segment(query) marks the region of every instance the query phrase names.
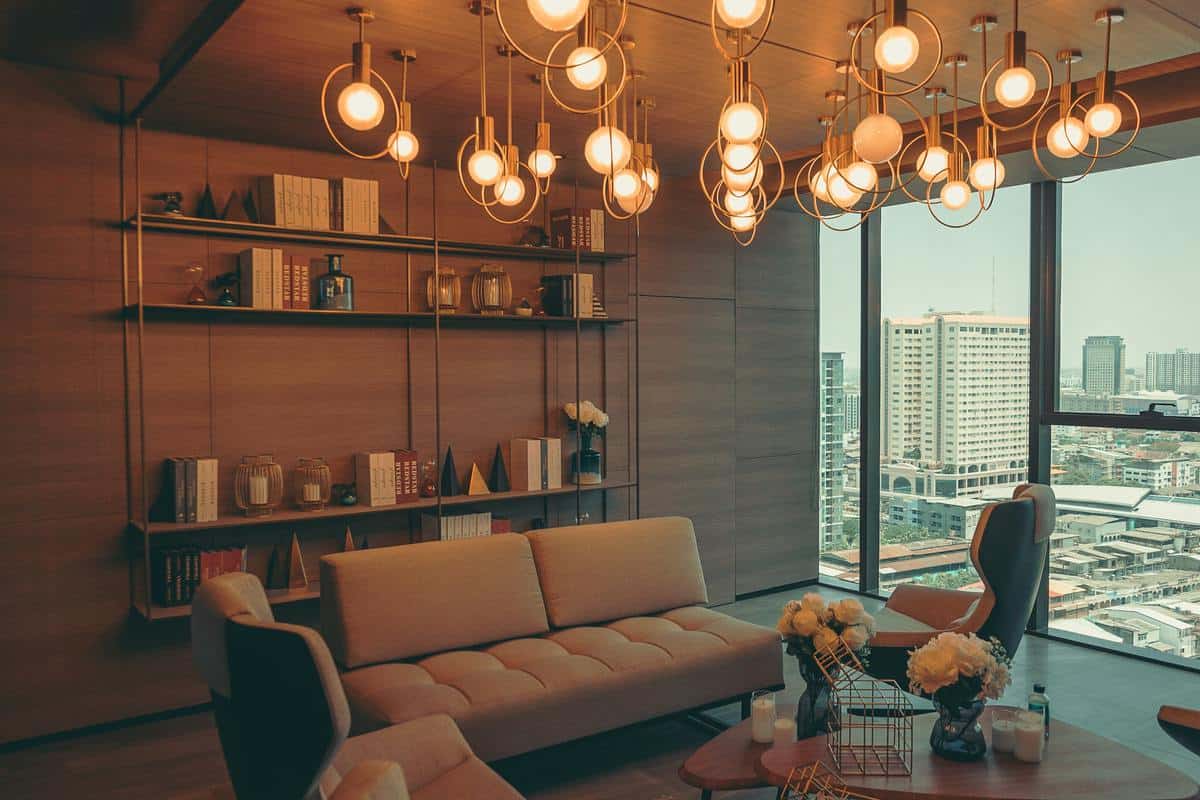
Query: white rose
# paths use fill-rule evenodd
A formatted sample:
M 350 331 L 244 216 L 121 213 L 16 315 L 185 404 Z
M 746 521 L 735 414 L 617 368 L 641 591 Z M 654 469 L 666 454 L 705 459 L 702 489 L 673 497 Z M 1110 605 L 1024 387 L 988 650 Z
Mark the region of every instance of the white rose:
M 804 608 L 811 611 L 819 616 L 825 611 L 825 602 L 823 598 L 820 594 L 813 592 L 808 592 L 802 598 L 801 603 Z
M 564 411 L 571 420 L 575 420 L 577 417 L 576 403 L 566 403 L 564 406 Z
M 819 625 L 817 617 L 813 612 L 805 609 L 801 609 L 791 617 L 791 624 L 796 633 L 802 636 L 812 636 L 817 630 Z
M 865 628 L 860 625 L 852 625 L 844 630 L 841 635 L 841 638 L 852 651 L 858 651 L 867 643 L 869 636 Z
M 799 600 L 788 600 L 783 607 L 783 611 L 789 615 L 793 615 L 803 608 Z
M 597 419 L 595 424 L 599 427 L 607 427 L 609 423 L 609 415 L 604 412 L 597 412 Z
M 864 612 L 861 624 L 865 629 L 870 637 L 876 633 L 876 626 L 874 617 Z
M 793 615 L 785 609 L 782 613 L 777 625 L 777 631 L 784 636 L 791 636 L 796 634 L 792 621 Z
M 845 625 L 855 625 L 861 622 L 865 613 L 863 606 L 858 600 L 851 598 L 847 598 L 832 606 L 836 620 Z
M 833 648 L 836 644 L 839 637 L 831 628 L 823 627 L 816 631 L 812 638 L 815 650 L 825 650 Z

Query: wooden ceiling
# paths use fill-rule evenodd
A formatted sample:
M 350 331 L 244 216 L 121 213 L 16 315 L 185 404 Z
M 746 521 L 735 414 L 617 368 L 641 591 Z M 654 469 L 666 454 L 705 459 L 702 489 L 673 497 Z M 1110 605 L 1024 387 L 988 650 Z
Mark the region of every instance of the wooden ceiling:
M 147 126 L 199 134 L 320 149 L 332 148 L 320 119 L 318 100 L 323 79 L 332 66 L 347 61 L 357 28 L 345 17 L 346 0 L 245 0 L 163 88 L 144 113 Z M 409 93 L 423 162 L 452 163 L 459 144 L 470 131 L 479 100 L 479 20 L 467 12 L 465 0 L 376 0 L 367 34 L 375 49 L 375 67 L 399 90 L 400 68 L 388 55 L 394 48 L 414 48 L 419 58 L 409 71 Z M 658 101 L 650 121 L 656 156 L 667 174 L 689 174 L 715 133 L 716 118 L 727 90 L 723 62 L 713 45 L 708 27 L 709 4 L 704 0 L 631 0 L 626 33 L 634 38 L 631 63 L 645 74 L 639 89 Z M 870 0 L 778 0 L 778 10 L 766 42 L 752 60 L 754 78 L 765 88 L 770 108 L 769 136 L 783 153 L 811 148 L 821 137 L 815 118 L 825 109 L 824 92 L 841 84 L 832 63 L 848 53 L 847 22 L 869 14 Z M 1129 0 L 1127 21 L 1113 30 L 1113 68 L 1123 69 L 1200 51 L 1200 4 L 1193 0 Z M 1085 55 L 1075 74 L 1089 75 L 1101 68 L 1104 31 L 1091 21 L 1102 0 L 1026 0 L 1021 5 L 1021 27 L 1029 31 L 1029 45 L 1050 56 L 1063 47 L 1081 48 Z M 943 33 L 946 52 L 965 52 L 972 61 L 960 75 L 960 97 L 965 106 L 977 97 L 981 71 L 979 37 L 967 30 L 972 15 L 996 13 L 1001 27 L 989 36 L 989 55 L 998 54 L 1013 15 L 1009 0 L 925 0 L 915 5 L 935 19 Z M 547 102 L 556 150 L 565 154 L 563 173 L 587 175 L 577 154 L 596 119 L 563 112 Z M 181 29 L 180 19 L 196 13 L 197 0 L 168 4 L 122 0 L 127 22 L 140 30 Z M 524 152 L 530 147 L 539 91 L 529 78 L 537 69 L 516 58 L 514 70 L 514 133 Z M 489 109 L 503 129 L 505 60 L 494 52 L 502 37 L 493 17 L 486 22 Z M 502 0 L 521 41 L 534 51 L 545 51 L 554 38 L 532 23 L 521 0 Z M 108 40 L 136 45 L 141 39 L 114 23 Z M 932 63 L 933 39 L 918 29 L 926 56 L 918 65 Z M 163 21 L 145 13 L 145 6 L 175 8 Z M 19 2 L 27 20 L 37 2 Z M 928 102 L 914 95 L 918 110 L 928 111 Z M 949 83 L 950 74 L 943 69 L 937 80 Z M 8 25 L 10 52 L 16 27 Z M 162 61 L 162 54 L 150 53 L 147 61 Z

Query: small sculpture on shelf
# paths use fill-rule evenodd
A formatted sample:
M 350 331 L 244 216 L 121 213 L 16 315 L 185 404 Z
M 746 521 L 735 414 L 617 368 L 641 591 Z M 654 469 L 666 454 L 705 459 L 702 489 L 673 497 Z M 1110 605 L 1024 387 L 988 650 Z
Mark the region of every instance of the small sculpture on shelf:
M 231 288 L 239 284 L 239 277 L 237 272 L 227 272 L 215 277 L 211 283 L 211 287 L 221 289 L 221 293 L 216 300 L 216 305 L 229 307 L 238 305 L 237 300 Z
M 283 478 L 282 467 L 275 462 L 272 455 L 244 456 L 235 473 L 235 500 L 238 507 L 248 516 L 262 516 L 271 514 L 281 503 L 283 491 Z
M 458 478 L 457 471 L 451 447 L 448 446 L 443 466 L 441 478 L 441 496 L 446 497 L 453 496 L 461 494 L 461 486 Z
M 438 488 L 436 470 L 436 462 L 432 459 L 428 459 L 423 462 L 419 493 L 421 497 L 430 498 L 437 496 Z
M 593 485 L 601 483 L 603 478 L 601 454 L 591 447 L 595 436 L 603 437 L 609 421 L 608 415 L 599 409 L 590 401 L 583 400 L 577 408 L 575 403 L 564 404 L 564 411 L 568 419 L 568 428 L 579 432 L 579 450 L 572 458 L 572 478 L 575 483 L 581 485 Z
M 354 289 L 353 278 L 342 270 L 342 262 L 343 256 L 339 254 L 327 254 L 328 266 L 328 272 L 317 279 L 316 292 L 317 309 L 350 311 L 354 310 Z
M 182 192 L 171 192 L 164 192 L 155 197 L 163 202 L 163 206 L 161 212 L 165 214 L 181 216 L 183 212 L 182 206 L 183 196 Z
M 294 487 L 296 504 L 299 509 L 307 511 L 322 511 L 330 501 L 331 493 L 331 470 L 323 458 L 300 458 L 294 473 Z
M 511 490 L 511 486 L 504 462 L 501 445 L 498 443 L 494 454 L 488 483 L 492 492 L 507 492 Z
M 461 286 L 459 278 L 453 269 L 439 269 L 436 274 L 432 271 L 428 273 L 426 281 L 426 297 L 428 308 L 432 311 L 449 314 L 456 313 L 461 301 Z
M 198 204 L 196 213 L 196 217 L 206 219 L 217 219 L 217 213 L 213 193 L 210 185 L 206 184 Z
M 528 227 L 519 239 L 518 244 L 523 246 L 534 247 L 546 247 L 550 241 L 544 229 L 540 226 L 534 225 Z
M 204 267 L 198 263 L 193 263 L 186 266 L 184 271 L 192 285 L 186 296 L 186 303 L 190 305 L 205 305 L 208 301 L 203 287 L 204 281 Z
M 511 281 L 503 268 L 495 265 L 483 264 L 472 280 L 471 291 L 473 304 L 477 312 L 483 315 L 493 315 L 497 316 L 505 314 L 512 301 Z
M 534 308 L 533 306 L 526 297 L 522 297 L 515 309 L 515 314 L 524 317 L 532 317 L 534 314 Z
M 298 539 L 293 531 L 290 548 L 288 571 L 288 583 L 287 588 L 294 590 L 307 590 L 309 582 Z
M 331 485 L 331 496 L 334 502 L 342 506 L 352 506 L 357 505 L 358 501 L 355 483 L 341 483 Z

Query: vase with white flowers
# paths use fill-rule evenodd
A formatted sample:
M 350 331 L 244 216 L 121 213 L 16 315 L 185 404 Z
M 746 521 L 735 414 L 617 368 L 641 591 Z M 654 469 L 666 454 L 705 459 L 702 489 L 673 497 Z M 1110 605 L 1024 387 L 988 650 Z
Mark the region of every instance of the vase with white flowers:
M 798 704 L 796 721 L 798 738 L 805 738 L 835 730 L 838 724 L 835 701 L 825 674 L 818 666 L 814 656 L 819 651 L 829 651 L 841 641 L 864 664 L 869 656 L 869 640 L 874 628 L 874 621 L 858 600 L 851 598 L 827 603 L 819 593 L 809 592 L 798 601 L 789 601 L 784 606 L 777 627 L 785 642 L 787 654 L 795 656 L 806 685 Z
M 970 761 L 982 758 L 986 752 L 986 742 L 978 719 L 988 699 L 999 699 L 1011 681 L 1011 661 L 1002 644 L 996 638 L 982 639 L 973 634 L 965 635 L 946 631 L 910 654 L 907 671 L 911 692 L 931 696 L 939 717 L 931 732 L 930 743 L 935 753 L 951 760 Z
M 576 484 L 585 485 L 599 484 L 603 480 L 601 454 L 591 446 L 595 437 L 603 437 L 609 422 L 609 416 L 590 401 L 584 400 L 577 405 L 569 402 L 564 405 L 564 412 L 568 420 L 568 428 L 579 433 L 579 451 L 573 456 L 572 463 L 573 480 Z

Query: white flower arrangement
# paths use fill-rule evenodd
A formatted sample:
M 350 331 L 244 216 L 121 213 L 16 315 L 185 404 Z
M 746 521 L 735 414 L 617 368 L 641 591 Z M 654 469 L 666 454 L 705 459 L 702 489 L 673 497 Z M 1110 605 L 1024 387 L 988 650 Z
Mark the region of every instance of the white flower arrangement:
M 590 401 L 584 400 L 577 407 L 575 403 L 566 403 L 563 408 L 564 412 L 568 419 L 568 427 L 572 430 L 579 429 L 584 449 L 590 449 L 590 443 L 593 436 L 604 436 L 605 430 L 609 423 L 609 416 Z
M 869 653 L 868 641 L 874 632 L 874 620 L 857 599 L 849 598 L 829 603 L 817 592 L 806 593 L 799 601 L 792 600 L 784 605 L 777 628 L 787 643 L 787 653 L 810 659 L 816 651 L 834 646 L 840 638 L 864 663 Z
M 984 640 L 973 634 L 966 635 L 945 631 L 910 654 L 907 670 L 910 688 L 914 693 L 930 695 L 945 706 L 963 706 L 976 700 L 999 699 L 1011 681 L 1011 662 L 1002 644 L 996 639 Z

